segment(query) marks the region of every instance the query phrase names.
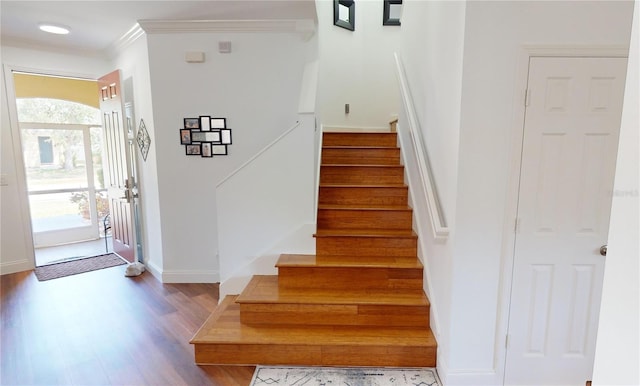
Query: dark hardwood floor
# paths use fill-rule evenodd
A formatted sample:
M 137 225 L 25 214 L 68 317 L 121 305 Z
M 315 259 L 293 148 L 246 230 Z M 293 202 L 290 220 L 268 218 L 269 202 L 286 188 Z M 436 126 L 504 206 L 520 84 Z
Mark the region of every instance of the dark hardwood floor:
M 137 278 L 124 278 L 125 265 L 43 282 L 38 281 L 32 271 L 0 276 L 0 307 L 1 313 L 0 342 L 0 385 L 200 385 L 245 386 L 249 384 L 255 368 L 251 366 L 198 366 L 194 364 L 193 348 L 188 341 L 217 305 L 219 287 L 215 284 L 161 284 L 148 272 Z

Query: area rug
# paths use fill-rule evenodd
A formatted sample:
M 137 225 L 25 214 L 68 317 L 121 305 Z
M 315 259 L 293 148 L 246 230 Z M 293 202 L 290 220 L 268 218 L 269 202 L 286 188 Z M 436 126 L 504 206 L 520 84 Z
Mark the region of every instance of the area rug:
M 441 386 L 434 368 L 342 368 L 320 367 L 291 367 L 257 366 L 250 386 L 276 385 L 281 386 L 388 386 Z
M 39 281 L 44 281 L 58 278 L 102 269 L 126 264 L 125 260 L 114 254 L 107 254 L 103 255 L 97 256 L 41 266 L 35 268 L 35 274 Z

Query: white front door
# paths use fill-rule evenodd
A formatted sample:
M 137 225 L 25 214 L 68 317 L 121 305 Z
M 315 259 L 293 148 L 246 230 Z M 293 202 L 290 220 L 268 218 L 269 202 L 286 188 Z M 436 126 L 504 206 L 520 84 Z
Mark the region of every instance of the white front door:
M 583 385 L 591 379 L 605 259 L 599 251 L 607 242 L 610 209 L 626 68 L 626 58 L 531 58 L 529 67 L 528 92 L 525 121 L 517 221 L 505 375 L 505 385 Z

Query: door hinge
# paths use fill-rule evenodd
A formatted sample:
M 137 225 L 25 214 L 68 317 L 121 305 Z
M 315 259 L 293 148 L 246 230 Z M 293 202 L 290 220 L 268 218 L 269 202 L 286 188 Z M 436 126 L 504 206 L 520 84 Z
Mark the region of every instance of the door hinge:
M 526 89 L 525 91 L 525 95 L 524 102 L 525 107 L 528 107 L 530 102 L 531 91 L 530 89 Z

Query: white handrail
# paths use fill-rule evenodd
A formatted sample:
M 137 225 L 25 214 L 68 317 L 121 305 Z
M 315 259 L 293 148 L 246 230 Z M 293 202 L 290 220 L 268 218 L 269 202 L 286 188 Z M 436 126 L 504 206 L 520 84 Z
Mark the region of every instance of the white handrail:
M 412 140 L 413 148 L 417 161 L 417 165 L 424 191 L 429 217 L 432 227 L 435 239 L 444 239 L 448 237 L 449 231 L 443 211 L 441 207 L 435 183 L 423 142 L 419 122 L 415 110 L 404 68 L 398 54 L 394 53 L 399 86 L 403 105 L 408 122 L 410 136 Z
M 318 138 L 318 142 L 315 157 L 316 155 L 315 186 L 315 196 L 314 221 L 317 225 L 317 217 L 319 202 L 319 195 L 320 177 L 322 154 L 323 135 L 324 131 L 324 127 L 322 124 L 320 127 L 320 132 Z
M 217 189 L 222 185 L 228 180 L 243 169 L 252 163 L 264 153 L 284 138 L 295 129 L 300 125 L 300 121 L 296 121 L 296 122 L 293 126 L 278 137 L 273 141 L 267 145 L 248 160 L 220 181 L 216 186 Z

